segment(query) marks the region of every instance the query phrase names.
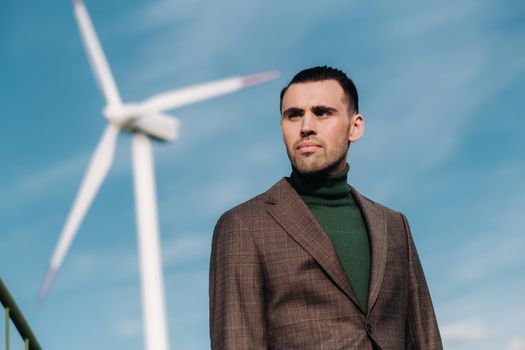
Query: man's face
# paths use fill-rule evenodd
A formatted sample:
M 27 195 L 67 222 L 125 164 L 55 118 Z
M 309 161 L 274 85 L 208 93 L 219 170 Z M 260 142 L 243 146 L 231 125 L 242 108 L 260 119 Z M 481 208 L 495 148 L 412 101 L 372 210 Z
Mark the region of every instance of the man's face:
M 344 170 L 346 163 L 349 141 L 355 141 L 361 137 L 364 128 L 362 115 L 349 113 L 347 100 L 341 85 L 335 80 L 323 80 L 323 81 L 292 84 L 285 93 L 282 104 L 282 115 L 281 124 L 284 142 L 286 146 L 289 159 L 294 167 L 300 172 L 306 174 L 323 173 L 334 174 Z

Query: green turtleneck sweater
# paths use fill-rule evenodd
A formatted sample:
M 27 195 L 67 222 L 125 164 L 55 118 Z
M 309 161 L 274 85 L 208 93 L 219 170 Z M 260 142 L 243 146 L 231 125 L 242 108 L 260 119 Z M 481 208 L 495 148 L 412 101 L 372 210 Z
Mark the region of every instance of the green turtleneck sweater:
M 349 280 L 358 298 L 362 310 L 366 313 L 369 288 L 370 268 L 370 251 L 369 240 L 363 217 L 350 192 L 350 187 L 347 183 L 347 175 L 349 168 L 348 164 L 343 172 L 334 176 L 324 177 L 308 177 L 293 170 L 290 178 L 292 184 L 314 215 L 325 232 L 331 240 Z

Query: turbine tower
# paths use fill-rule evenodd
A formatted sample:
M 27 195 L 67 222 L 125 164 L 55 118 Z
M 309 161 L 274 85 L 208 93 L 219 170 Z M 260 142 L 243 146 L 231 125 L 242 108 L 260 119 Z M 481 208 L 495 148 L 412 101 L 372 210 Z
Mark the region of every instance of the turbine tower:
M 177 119 L 167 114 L 166 111 L 239 90 L 246 87 L 274 79 L 280 74 L 275 70 L 246 76 L 240 76 L 201 84 L 157 94 L 139 103 L 124 103 L 121 98 L 86 8 L 82 0 L 72 0 L 74 13 L 87 54 L 95 77 L 107 103 L 103 111 L 108 123 L 91 159 L 50 261 L 48 269 L 41 286 L 38 297 L 39 303 L 43 302 L 55 276 L 92 202 L 112 165 L 119 131 L 123 129 L 133 133 L 132 150 L 136 219 L 137 224 L 145 346 L 146 350 L 168 350 L 169 346 L 161 258 L 153 161 L 150 137 L 164 141 L 170 141 L 177 138 L 180 123 Z

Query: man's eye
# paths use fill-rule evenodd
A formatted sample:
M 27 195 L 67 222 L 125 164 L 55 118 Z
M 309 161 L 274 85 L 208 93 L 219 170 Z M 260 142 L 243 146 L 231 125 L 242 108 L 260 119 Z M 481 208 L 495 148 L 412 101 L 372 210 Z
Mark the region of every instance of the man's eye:
M 288 113 L 287 116 L 288 119 L 296 119 L 302 116 L 301 115 L 301 114 L 297 112 L 293 112 L 295 113 Z
M 331 114 L 329 110 L 325 108 L 315 108 L 313 111 L 315 115 L 319 117 L 326 116 L 330 115 Z

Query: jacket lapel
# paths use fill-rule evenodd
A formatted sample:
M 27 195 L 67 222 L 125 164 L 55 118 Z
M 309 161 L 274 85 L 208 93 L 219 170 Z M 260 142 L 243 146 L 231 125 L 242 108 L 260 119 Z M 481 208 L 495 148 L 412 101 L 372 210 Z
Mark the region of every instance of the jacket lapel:
M 267 192 L 268 196 L 266 202 L 272 204 L 268 209 L 269 213 L 290 236 L 310 254 L 330 277 L 349 298 L 359 307 L 359 303 L 356 295 L 338 258 L 334 247 L 331 241 L 307 206 L 297 193 L 285 178 L 284 178 L 271 189 Z
M 384 210 L 371 201 L 361 195 L 353 188 L 351 188 L 351 193 L 360 209 L 364 218 L 369 237 L 371 249 L 371 266 L 369 292 L 367 307 L 368 313 L 371 311 L 377 299 L 383 279 L 387 258 L 387 228 Z

